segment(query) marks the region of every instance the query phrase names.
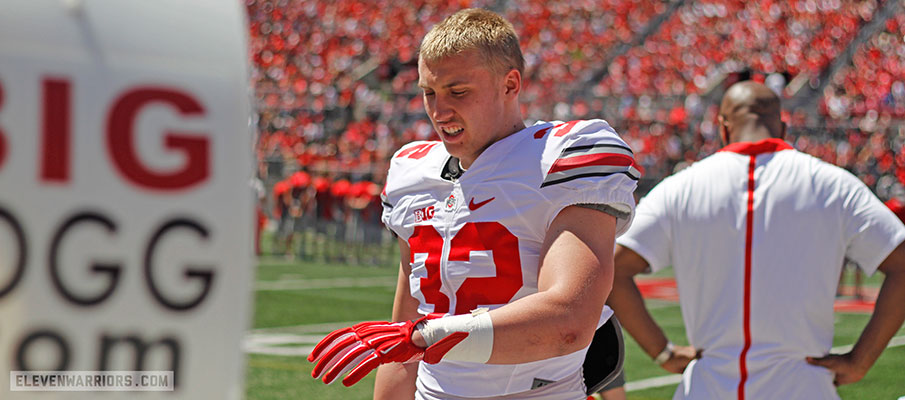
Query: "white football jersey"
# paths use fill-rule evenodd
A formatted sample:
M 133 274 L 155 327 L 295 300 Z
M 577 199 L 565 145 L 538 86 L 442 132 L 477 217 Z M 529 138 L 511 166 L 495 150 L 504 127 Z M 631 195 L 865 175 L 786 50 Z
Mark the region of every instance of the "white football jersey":
M 633 216 L 634 200 L 632 195 L 639 177 L 630 149 L 604 120 L 562 122 L 540 122 L 496 142 L 483 151 L 470 167 L 456 179 L 448 176 L 457 166 L 441 142 L 416 142 L 402 148 L 392 159 L 384 195 L 383 222 L 410 245 L 411 253 L 410 295 L 419 300 L 419 313 L 463 314 L 480 307 L 496 308 L 536 292 L 541 249 L 547 229 L 562 208 L 577 204 L 606 204 L 625 213 L 617 222 L 617 235 L 627 230 Z M 500 365 L 445 361 L 432 365 L 420 363 L 419 384 L 434 390 L 465 397 L 486 397 L 527 391 L 538 385 L 567 377 L 581 367 L 586 349 L 572 354 L 526 364 Z M 607 309 L 601 319 L 601 325 L 612 313 Z

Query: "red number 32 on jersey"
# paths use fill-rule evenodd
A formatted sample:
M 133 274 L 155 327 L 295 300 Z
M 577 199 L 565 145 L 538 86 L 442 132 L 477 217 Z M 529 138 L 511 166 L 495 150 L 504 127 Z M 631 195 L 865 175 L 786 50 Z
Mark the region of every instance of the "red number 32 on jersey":
M 498 222 L 468 222 L 453 237 L 449 245 L 449 254 L 448 261 L 470 261 L 470 252 L 475 251 L 491 251 L 496 273 L 495 277 L 467 277 L 455 293 L 456 306 L 454 314 L 465 314 L 480 306 L 507 304 L 522 286 L 523 281 L 517 237 Z M 420 288 L 426 302 L 434 306 L 434 313 L 446 313 L 450 311 L 450 298 L 440 291 L 442 284 L 440 270 L 444 239 L 434 226 L 428 225 L 415 226 L 413 235 L 407 240 L 410 247 L 410 262 L 414 263 L 416 253 L 426 253 L 425 268 L 428 276 L 420 279 Z

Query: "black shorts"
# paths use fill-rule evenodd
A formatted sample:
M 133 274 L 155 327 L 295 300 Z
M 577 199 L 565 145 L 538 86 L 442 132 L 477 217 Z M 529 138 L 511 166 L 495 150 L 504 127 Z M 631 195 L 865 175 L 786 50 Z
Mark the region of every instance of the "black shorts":
M 597 330 L 588 351 L 583 364 L 583 374 L 588 396 L 605 388 L 609 389 L 620 386 L 617 381 L 621 378 L 624 385 L 623 367 L 625 352 L 621 325 L 614 315 L 608 321 Z

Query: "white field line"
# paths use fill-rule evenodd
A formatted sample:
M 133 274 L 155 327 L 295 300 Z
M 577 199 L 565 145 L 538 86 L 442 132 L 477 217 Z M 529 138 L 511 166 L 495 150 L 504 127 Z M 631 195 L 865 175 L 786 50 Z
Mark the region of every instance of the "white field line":
M 299 356 L 306 357 L 315 348 L 310 344 L 315 344 L 322 339 L 325 335 L 309 335 L 277 334 L 251 333 L 245 337 L 243 344 L 244 353 L 292 356 Z M 305 344 L 308 346 L 281 346 L 288 344 Z
M 673 385 L 680 383 L 682 378 L 682 374 L 671 374 L 669 375 L 649 378 L 631 382 L 626 382 L 625 389 L 628 392 Z
M 631 382 L 627 382 L 625 386 L 626 391 L 635 391 L 659 387 L 673 385 L 680 383 L 682 378 L 682 374 L 671 374 L 669 375 L 649 378 Z M 897 336 L 892 338 L 886 348 L 896 347 L 905 345 L 905 336 Z M 853 345 L 844 345 L 831 348 L 830 353 L 845 353 L 849 351 L 853 348 Z
M 262 346 L 258 347 L 245 347 L 245 353 L 250 354 L 274 355 L 285 356 L 307 357 L 310 352 L 314 350 L 314 346 L 288 347 L 275 347 Z
M 332 331 L 346 327 L 348 327 L 363 321 L 347 321 L 345 322 L 335 322 L 318 324 L 298 325 L 278 327 L 268 328 L 261 328 L 250 331 L 247 337 L 257 334 L 296 334 L 317 333 L 321 333 L 320 337 L 317 340 L 324 337 L 323 333 Z
M 305 343 L 316 343 L 325 337 L 322 335 L 305 335 L 283 334 L 250 334 L 245 337 L 245 344 L 264 345 L 279 345 Z
M 255 283 L 255 291 L 280 291 L 310 289 L 327 289 L 340 288 L 363 287 L 391 287 L 396 285 L 397 281 L 397 277 L 368 277 L 364 278 L 339 278 L 317 279 L 307 279 L 264 281 L 259 281 Z

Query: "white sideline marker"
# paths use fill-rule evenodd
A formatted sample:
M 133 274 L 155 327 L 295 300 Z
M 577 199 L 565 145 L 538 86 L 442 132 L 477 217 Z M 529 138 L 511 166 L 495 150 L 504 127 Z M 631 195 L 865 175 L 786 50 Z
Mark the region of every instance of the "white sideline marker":
M 398 277 L 368 277 L 364 278 L 337 278 L 315 279 L 280 280 L 270 281 L 258 281 L 255 285 L 255 291 L 284 291 L 314 289 L 327 289 L 342 288 L 365 287 L 391 287 L 397 284 Z

